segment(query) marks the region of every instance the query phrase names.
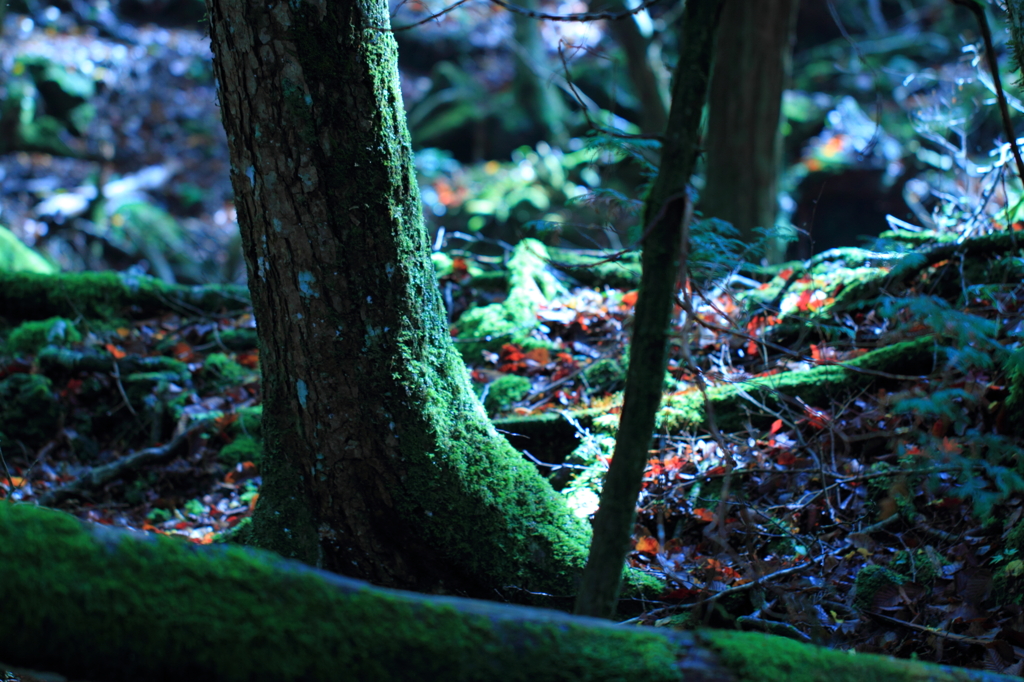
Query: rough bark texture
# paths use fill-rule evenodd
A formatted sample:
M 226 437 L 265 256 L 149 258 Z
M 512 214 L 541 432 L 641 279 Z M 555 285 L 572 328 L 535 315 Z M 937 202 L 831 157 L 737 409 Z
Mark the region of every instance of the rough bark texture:
M 255 544 L 317 566 L 385 585 L 489 595 L 507 586 L 570 595 L 584 560 L 589 529 L 571 514 L 549 485 L 497 434 L 471 390 L 464 365 L 452 345 L 429 256 L 398 83 L 396 44 L 389 30 L 387 4 L 377 0 L 343 0 L 336 2 L 251 3 L 244 0 L 210 0 L 210 26 L 220 98 L 232 160 L 231 172 L 260 341 L 263 382 L 264 482 L 252 529 Z
M 777 210 L 777 186 L 781 165 L 781 138 L 779 129 L 782 93 L 790 73 L 792 45 L 798 0 L 730 0 L 723 11 L 721 35 L 716 48 L 715 67 L 709 94 L 708 111 L 706 185 L 701 197 L 701 209 L 705 217 L 717 217 L 733 224 L 745 239 L 752 238 L 754 227 L 774 228 Z M 782 260 L 781 248 L 772 247 L 768 255 L 771 260 Z
M 602 490 L 599 509 L 595 517 L 593 542 L 575 609 L 577 613 L 610 618 L 615 612 L 622 570 L 636 518 L 636 505 L 664 382 L 671 314 L 678 286 L 689 180 L 696 160 L 701 115 L 707 92 L 723 0 L 689 0 L 682 21 L 681 52 L 672 95 L 672 107 L 662 149 L 662 164 L 645 206 L 641 284 L 636 308 L 623 408 L 612 462 Z
M 721 632 L 695 633 L 625 627 L 544 610 L 378 589 L 266 553 L 234 547 L 203 547 L 168 538 L 86 524 L 64 513 L 0 502 L 0 672 L 9 665 L 39 668 L 97 682 L 134 681 L 266 682 L 357 680 L 417 682 L 482 680 L 584 682 L 590 680 L 803 682 L 1009 680 L 1013 678 L 866 655 L 851 656 L 761 634 Z

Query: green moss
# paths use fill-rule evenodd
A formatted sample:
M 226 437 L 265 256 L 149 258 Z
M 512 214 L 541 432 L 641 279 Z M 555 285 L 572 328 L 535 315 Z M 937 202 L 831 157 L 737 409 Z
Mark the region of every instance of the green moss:
M 622 363 L 615 359 L 607 358 L 596 361 L 583 370 L 582 374 L 591 390 L 597 393 L 606 393 L 621 389 L 625 383 L 626 370 Z
M 0 226 L 0 271 L 15 272 L 29 272 L 41 274 L 50 274 L 56 271 L 56 267 L 36 252 L 24 244 L 6 227 Z
M 234 466 L 241 462 L 252 462 L 258 464 L 262 454 L 262 446 L 261 442 L 250 436 L 241 436 L 223 447 L 218 454 L 218 460 L 222 463 L 230 466 Z
M 875 596 L 880 589 L 901 585 L 908 581 L 906 577 L 887 567 L 871 564 L 861 568 L 857 575 L 855 582 L 856 595 L 854 599 L 854 606 L 858 609 L 864 611 L 872 609 Z
M 508 374 L 498 378 L 488 385 L 484 405 L 490 414 L 508 411 L 512 405 L 525 397 L 531 389 L 531 382 L 527 377 Z
M 466 360 L 477 360 L 482 350 L 495 350 L 505 343 L 524 343 L 537 325 L 536 315 L 539 307 L 565 289 L 546 268 L 547 250 L 543 244 L 533 239 L 524 239 L 517 246 L 507 266 L 509 274 L 509 292 L 505 301 L 469 310 L 458 319 L 456 326 L 459 330 L 459 349 Z
M 885 657 L 844 652 L 804 644 L 785 638 L 748 632 L 714 631 L 701 633 L 701 637 L 716 651 L 725 665 L 734 673 L 735 682 L 860 682 L 867 680 L 884 680 L 888 682 L 916 682 L 967 681 L 974 678 L 971 671 L 951 669 L 928 664 Z
M 1019 435 L 1024 434 L 1024 348 L 1019 348 L 1011 354 L 1006 363 L 1009 394 L 1006 400 L 1003 421 L 1011 431 Z
M 11 445 L 11 441 L 19 441 L 31 449 L 36 449 L 55 436 L 58 430 L 61 414 L 50 379 L 42 375 L 32 374 L 14 374 L 0 381 L 0 425 L 7 440 L 0 441 L 3 446 Z
M 50 275 L 0 271 L 0 315 L 19 320 L 37 320 L 55 316 L 73 318 L 108 319 L 150 315 L 176 308 L 197 309 L 204 311 L 240 310 L 250 304 L 247 287 L 234 285 L 180 286 L 167 284 L 155 278 L 124 273 L 104 272 L 65 273 Z
M 1014 549 L 1021 552 L 1024 552 L 1024 521 L 1018 521 L 1007 537 L 1006 544 L 1006 549 Z
M 224 353 L 210 353 L 204 363 L 204 369 L 214 378 L 214 382 L 219 386 L 233 386 L 257 379 L 257 373 L 240 365 Z
M 1024 604 L 1024 561 L 1016 559 L 999 568 L 993 577 L 993 599 L 996 604 Z
M 72 321 L 61 317 L 53 317 L 45 320 L 24 322 L 10 333 L 7 346 L 10 352 L 34 355 L 46 345 L 68 345 L 82 342 L 82 336 Z
M 668 632 L 617 627 L 597 621 L 575 619 L 552 612 L 465 600 L 443 599 L 371 588 L 368 584 L 310 570 L 270 555 L 232 546 L 200 547 L 163 536 L 136 537 L 101 527 L 87 527 L 69 515 L 22 505 L 0 505 L 0 594 L 5 616 L 0 621 L 0 659 L 16 665 L 43 667 L 78 678 L 168 681 L 176 679 L 234 681 L 337 680 L 341 670 L 346 679 L 383 680 L 437 679 L 566 680 L 631 680 L 656 682 L 682 679 L 675 665 L 681 638 Z
M 755 378 L 741 384 L 716 387 L 708 390 L 708 397 L 714 406 L 718 427 L 730 431 L 742 430 L 749 418 L 757 425 L 770 422 L 773 417 L 754 408 L 743 398 L 743 393 L 754 395 L 770 407 L 779 408 L 782 402 L 778 395 L 798 396 L 809 406 L 828 406 L 838 396 L 864 387 L 875 379 L 874 375 L 835 365 L 824 365 L 802 371 Z M 846 363 L 852 367 L 906 374 L 926 374 L 932 368 L 934 340 L 928 336 L 875 350 Z M 670 397 L 658 415 L 657 421 L 659 428 L 675 431 L 704 424 L 705 415 L 704 398 L 698 390 Z
M 944 562 L 941 556 L 937 552 L 918 549 L 912 554 L 904 550 L 896 551 L 890 564 L 890 568 L 911 581 L 929 587 L 934 583 L 935 579 L 939 577 L 941 568 Z

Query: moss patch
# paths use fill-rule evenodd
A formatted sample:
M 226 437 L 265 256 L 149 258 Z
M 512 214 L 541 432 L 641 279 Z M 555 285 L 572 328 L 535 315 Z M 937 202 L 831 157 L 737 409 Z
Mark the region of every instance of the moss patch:
M 666 632 L 619 627 L 589 619 L 577 619 L 548 611 L 374 589 L 367 584 L 316 571 L 271 555 L 228 545 L 201 547 L 172 539 L 85 525 L 66 514 L 22 505 L 0 505 L 0 595 L 5 615 L 0 621 L 0 659 L 16 665 L 44 667 L 79 678 L 122 680 L 336 680 L 340 678 L 373 680 L 480 679 L 523 680 L 632 680 L 654 682 L 683 679 L 675 666 L 681 637 Z
M 10 352 L 34 355 L 47 345 L 62 345 L 78 343 L 82 341 L 82 336 L 72 321 L 61 317 L 53 317 L 45 320 L 25 322 L 13 330 L 8 338 L 7 347 Z

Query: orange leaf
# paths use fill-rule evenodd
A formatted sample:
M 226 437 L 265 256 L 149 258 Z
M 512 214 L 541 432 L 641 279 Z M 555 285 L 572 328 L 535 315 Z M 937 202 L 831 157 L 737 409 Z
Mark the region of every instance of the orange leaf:
M 191 346 L 187 343 L 180 340 L 172 349 L 172 356 L 176 359 L 182 362 L 191 362 L 194 358 L 194 353 Z
M 8 491 L 11 487 L 18 488 L 24 486 L 26 480 L 22 477 L 14 476 L 9 479 L 6 478 L 0 479 L 0 487 Z
M 632 307 L 636 304 L 638 297 L 639 292 L 635 290 L 625 293 L 622 297 L 621 301 L 623 306 Z
M 539 347 L 525 352 L 525 358 L 534 361 L 543 366 L 545 366 L 551 362 L 550 353 L 548 349 L 543 347 Z
M 783 425 L 783 421 L 780 419 L 776 419 L 772 424 L 769 433 L 773 435 L 780 431 Z
M 696 508 L 692 510 L 691 514 L 698 519 L 705 522 L 712 522 L 714 519 L 714 512 L 708 509 L 704 508 Z
M 259 362 L 259 353 L 258 348 L 250 351 L 241 352 L 236 355 L 236 361 L 241 365 L 250 369 L 257 369 Z
M 638 540 L 636 547 L 636 551 L 651 554 L 655 554 L 659 551 L 660 547 L 658 540 L 651 536 L 646 536 Z
M 123 359 L 127 355 L 125 351 L 116 346 L 112 344 L 106 344 L 105 349 L 117 360 Z
M 807 311 L 809 307 L 811 301 L 812 293 L 810 289 L 805 289 L 801 294 L 796 305 L 797 309 L 800 311 Z

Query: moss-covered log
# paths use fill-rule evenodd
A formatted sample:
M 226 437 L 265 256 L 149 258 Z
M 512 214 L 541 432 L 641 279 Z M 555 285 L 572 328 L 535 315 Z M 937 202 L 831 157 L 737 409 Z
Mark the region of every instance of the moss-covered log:
M 101 682 L 124 680 L 216 682 L 358 680 L 414 682 L 420 680 L 625 680 L 848 681 L 873 679 L 934 681 L 1007 680 L 1012 678 L 873 656 L 851 656 L 760 634 L 715 632 L 695 633 L 625 627 L 551 611 L 381 589 L 263 552 L 231 546 L 201 547 L 170 538 L 86 524 L 60 512 L 3 503 L 0 512 L 0 664 L 42 669 Z
M 797 397 L 810 407 L 824 407 L 832 404 L 834 399 L 859 389 L 874 381 L 896 378 L 909 375 L 925 375 L 932 371 L 936 350 L 936 340 L 928 336 L 877 349 L 843 364 L 817 366 L 804 371 L 783 373 L 710 389 L 708 395 L 719 427 L 724 430 L 740 430 L 749 419 L 756 425 L 765 425 L 775 417 L 760 406 L 777 409 L 789 402 L 798 407 Z M 706 403 L 700 392 L 694 391 L 671 397 L 658 415 L 658 428 L 671 431 L 703 424 L 706 418 Z M 748 396 L 753 396 L 761 405 L 748 402 Z M 602 425 L 599 418 L 596 425 Z
M 234 285 L 215 285 L 193 286 L 172 285 L 148 276 L 109 272 L 68 273 L 49 275 L 30 273 L 0 272 L 0 316 L 12 321 L 44 319 L 57 316 L 72 318 L 104 319 L 148 316 L 170 311 L 183 314 L 212 313 L 243 310 L 249 306 L 249 294 L 245 287 Z

